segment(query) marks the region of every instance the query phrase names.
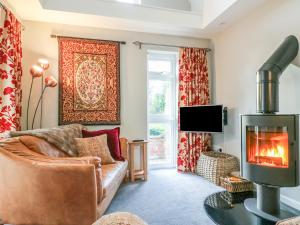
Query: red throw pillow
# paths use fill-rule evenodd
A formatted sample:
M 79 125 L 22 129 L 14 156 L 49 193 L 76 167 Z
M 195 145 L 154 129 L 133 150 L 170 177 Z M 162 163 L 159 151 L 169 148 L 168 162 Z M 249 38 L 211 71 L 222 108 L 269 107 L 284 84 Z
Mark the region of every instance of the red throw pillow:
M 104 130 L 92 131 L 82 130 L 83 139 L 84 138 L 97 136 L 105 134 L 107 135 L 107 142 L 110 152 L 112 156 L 115 160 L 124 161 L 124 159 L 121 154 L 120 143 L 119 134 L 120 136 L 120 128 L 118 127 L 113 129 L 108 130 Z

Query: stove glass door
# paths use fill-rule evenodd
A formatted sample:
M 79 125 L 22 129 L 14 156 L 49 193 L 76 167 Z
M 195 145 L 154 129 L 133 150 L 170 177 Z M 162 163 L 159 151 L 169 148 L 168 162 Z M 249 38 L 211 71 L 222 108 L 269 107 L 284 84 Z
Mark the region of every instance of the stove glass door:
M 287 127 L 275 127 L 253 126 L 246 126 L 246 138 L 247 158 L 247 162 L 253 164 L 270 167 L 284 168 L 288 168 L 289 164 L 288 153 L 289 149 L 288 140 L 288 134 Z

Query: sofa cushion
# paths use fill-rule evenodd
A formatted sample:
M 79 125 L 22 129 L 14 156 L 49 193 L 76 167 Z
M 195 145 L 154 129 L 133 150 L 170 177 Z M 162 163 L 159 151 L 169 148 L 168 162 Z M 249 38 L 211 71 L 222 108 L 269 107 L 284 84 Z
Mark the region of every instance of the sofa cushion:
M 117 163 L 113 164 L 102 165 L 102 176 L 103 192 L 103 196 L 105 197 L 111 194 L 113 194 L 113 191 L 117 189 L 121 179 L 123 179 L 124 175 L 124 172 L 126 175 L 128 163 L 127 161 L 117 161 L 115 162 Z
M 9 138 L 7 139 L 1 139 L 0 142 L 0 147 L 1 147 L 6 150 L 10 152 L 15 150 L 18 149 L 19 151 L 24 150 L 30 150 L 21 142 L 20 142 L 19 138 Z
M 22 136 L 18 138 L 20 139 L 19 140 L 31 150 L 37 153 L 39 153 L 47 156 L 56 157 L 65 157 L 69 156 L 68 154 L 62 151 L 55 146 L 51 144 L 45 140 L 44 139 L 32 136 Z
M 124 161 L 124 159 L 121 154 L 120 143 L 120 137 L 119 139 L 120 132 L 120 128 L 118 127 L 116 128 L 107 130 L 103 130 L 93 131 L 82 130 L 82 134 L 84 138 L 88 137 L 92 137 L 101 135 L 106 134 L 107 136 L 107 141 L 110 152 L 112 156 L 115 160 Z
M 87 138 L 75 138 L 76 143 L 79 156 L 96 156 L 101 158 L 102 162 L 102 164 L 106 164 L 115 163 L 115 161 L 112 157 L 110 153 L 109 149 L 107 145 L 107 135 L 105 134 L 103 135 Z

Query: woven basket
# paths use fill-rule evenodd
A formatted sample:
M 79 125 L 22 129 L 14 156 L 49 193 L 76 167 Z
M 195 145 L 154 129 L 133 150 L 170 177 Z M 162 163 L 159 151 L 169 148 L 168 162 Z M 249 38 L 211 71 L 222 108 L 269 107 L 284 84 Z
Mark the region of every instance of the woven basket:
M 238 171 L 239 169 L 239 162 L 237 158 L 236 157 L 229 154 L 211 151 L 207 152 L 202 152 L 199 159 L 197 163 L 197 166 L 196 173 L 201 176 L 217 185 L 220 185 L 220 177 L 224 177 L 228 175 L 233 171 Z
M 252 182 L 241 178 L 231 177 L 221 177 L 220 180 L 221 186 L 225 188 L 228 192 L 233 193 L 244 192 L 248 192 L 253 190 L 253 184 Z

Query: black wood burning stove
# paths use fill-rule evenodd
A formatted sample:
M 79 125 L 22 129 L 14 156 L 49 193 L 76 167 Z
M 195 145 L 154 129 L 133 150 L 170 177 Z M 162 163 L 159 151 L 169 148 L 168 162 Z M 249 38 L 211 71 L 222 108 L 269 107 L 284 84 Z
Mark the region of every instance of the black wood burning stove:
M 299 185 L 299 115 L 285 115 L 275 114 L 279 109 L 279 78 L 283 71 L 297 55 L 299 47 L 297 39 L 293 36 L 289 36 L 285 40 L 261 68 L 257 73 L 257 114 L 251 115 L 241 115 L 242 165 L 242 176 L 249 180 L 254 181 L 257 185 L 257 199 L 246 199 L 244 203 L 246 208 L 253 213 L 264 218 L 274 221 L 290 216 L 288 212 L 283 212 L 280 208 L 280 187 L 293 187 Z

